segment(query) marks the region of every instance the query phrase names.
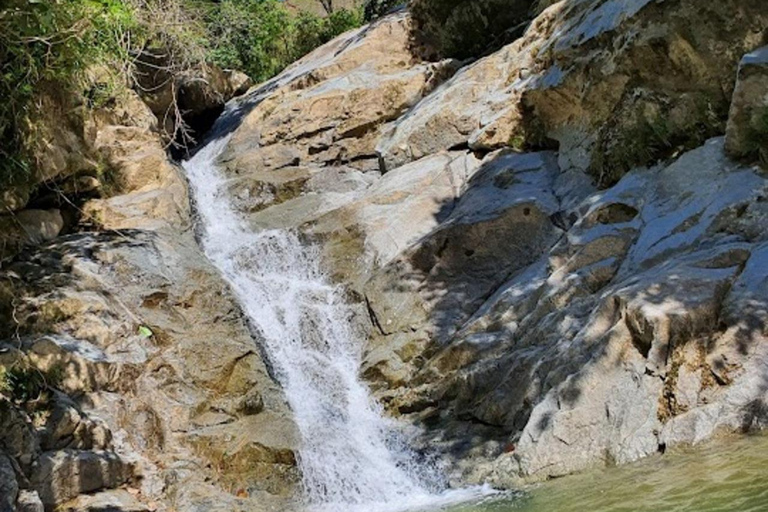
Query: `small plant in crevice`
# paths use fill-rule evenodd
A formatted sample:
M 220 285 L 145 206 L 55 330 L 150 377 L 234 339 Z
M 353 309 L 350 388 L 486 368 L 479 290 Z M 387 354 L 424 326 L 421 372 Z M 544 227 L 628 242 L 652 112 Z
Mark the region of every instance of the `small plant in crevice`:
M 752 115 L 748 135 L 748 144 L 750 152 L 753 157 L 757 159 L 762 167 L 768 168 L 768 105 L 755 110 Z
M 637 91 L 613 112 L 610 122 L 600 128 L 589 170 L 600 187 L 611 187 L 625 174 L 634 168 L 654 165 L 658 162 L 677 157 L 684 152 L 702 145 L 706 140 L 724 133 L 728 114 L 729 104 L 716 95 L 694 94 L 670 95 L 648 95 Z
M 672 138 L 672 130 L 668 122 L 660 116 L 650 120 L 643 120 L 625 132 L 619 141 L 615 141 L 607 151 L 599 153 L 599 157 L 594 164 L 599 170 L 599 184 L 613 183 L 632 167 L 651 164 L 656 156 L 669 150 L 673 147 Z
M 20 364 L 8 367 L 0 367 L 0 394 L 13 401 L 17 402 L 46 401 L 50 390 L 61 385 L 63 378 L 63 369 L 59 366 L 55 366 L 45 371 L 29 366 Z
M 520 134 L 515 134 L 510 137 L 508 142 L 508 146 L 514 151 L 520 153 L 524 152 L 526 148 L 526 139 L 524 135 Z
M 434 47 L 442 57 L 452 57 L 462 59 L 477 57 L 505 41 L 505 34 L 510 31 L 519 32 L 519 28 L 532 18 L 537 8 L 535 0 L 412 0 L 410 7 L 418 34 L 425 42 Z

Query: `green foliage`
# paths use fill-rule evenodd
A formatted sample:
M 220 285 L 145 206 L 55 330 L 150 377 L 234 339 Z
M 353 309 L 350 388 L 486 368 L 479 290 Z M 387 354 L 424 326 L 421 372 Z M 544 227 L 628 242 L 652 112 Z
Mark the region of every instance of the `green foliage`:
M 211 10 L 208 17 L 209 39 L 213 43 L 211 56 L 213 61 L 224 68 L 233 68 L 245 71 L 255 80 L 260 81 L 268 78 L 280 71 L 291 54 L 291 42 L 287 35 L 287 28 L 291 23 L 290 13 L 276 0 L 223 0 L 216 9 Z
M 515 134 L 510 137 L 508 142 L 508 146 L 516 152 L 524 152 L 526 148 L 526 140 L 524 136 L 520 134 Z
M 531 13 L 537 3 L 535 0 L 413 0 L 411 6 L 412 14 L 417 27 L 429 43 L 434 46 L 441 55 L 446 57 L 467 58 L 479 56 L 496 42 L 504 40 L 505 32 L 524 22 L 531 17 Z
M 338 10 L 324 18 L 305 12 L 293 14 L 279 0 L 222 0 L 216 7 L 209 10 L 207 14 L 208 39 L 211 45 L 211 60 L 223 68 L 234 68 L 245 72 L 258 82 L 271 78 L 294 61 L 343 32 L 360 25 L 362 21 L 361 13 L 344 9 Z
M 750 152 L 756 156 L 764 167 L 768 167 L 768 106 L 754 110 L 752 115 L 749 130 L 748 139 L 748 143 L 750 147 Z
M 13 400 L 21 402 L 35 400 L 43 396 L 46 391 L 61 385 L 63 378 L 63 370 L 59 367 L 55 367 L 44 373 L 36 368 L 24 366 L 14 366 L 12 367 L 0 367 L 0 394 L 4 395 Z
M 367 0 L 364 7 L 364 20 L 367 22 L 385 15 L 390 11 L 396 8 L 407 4 L 407 0 Z
M 126 55 L 123 37 L 135 25 L 131 10 L 120 0 L 43 1 L 39 0 L 7 0 L 0 14 L 0 95 L 3 99 L 0 107 L 0 185 L 11 185 L 27 179 L 31 168 L 23 154 L 24 141 L 23 126 L 29 119 L 34 107 L 33 99 L 41 84 L 48 82 L 67 87 L 81 86 L 85 70 L 93 63 L 116 59 Z
M 146 54 L 161 55 L 163 71 L 171 77 L 203 65 L 207 61 L 246 72 L 256 81 L 266 80 L 312 49 L 362 22 L 362 14 L 356 11 L 338 10 L 326 18 L 292 12 L 278 0 L 74 0 L 0 0 L 0 166 L 0 188 L 31 181 L 33 171 L 27 149 L 35 136 L 36 98 L 47 85 L 54 90 L 65 88 L 82 95 L 86 106 L 97 109 L 106 106 L 119 88 L 136 79 L 136 58 Z M 100 65 L 118 77 L 115 83 L 88 83 L 86 72 Z
M 635 166 L 652 165 L 655 160 L 668 153 L 675 147 L 673 140 L 673 129 L 664 117 L 660 116 L 650 120 L 643 119 L 635 125 L 631 127 L 607 149 L 597 151 L 593 158 L 592 167 L 593 174 L 597 175 L 598 186 L 609 186 L 614 184 L 627 172 Z

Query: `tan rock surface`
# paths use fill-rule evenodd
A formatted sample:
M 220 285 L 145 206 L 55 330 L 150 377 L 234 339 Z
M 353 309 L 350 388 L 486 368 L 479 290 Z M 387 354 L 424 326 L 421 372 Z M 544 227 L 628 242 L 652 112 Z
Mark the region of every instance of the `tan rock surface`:
M 722 118 L 728 108 L 735 81 L 736 64 L 741 55 L 759 45 L 766 23 L 764 10 L 757 0 L 722 2 L 702 10 L 699 2 L 685 1 L 672 5 L 640 0 L 619 3 L 597 0 L 559 1 L 536 18 L 521 39 L 461 70 L 448 84 L 395 123 L 389 134 L 380 141 L 377 149 L 387 169 L 461 143 L 476 149 L 535 146 L 558 143 L 562 167 L 588 170 L 604 184 L 612 184 L 634 165 L 643 165 L 672 152 L 679 145 L 694 147 L 708 137 L 723 132 Z

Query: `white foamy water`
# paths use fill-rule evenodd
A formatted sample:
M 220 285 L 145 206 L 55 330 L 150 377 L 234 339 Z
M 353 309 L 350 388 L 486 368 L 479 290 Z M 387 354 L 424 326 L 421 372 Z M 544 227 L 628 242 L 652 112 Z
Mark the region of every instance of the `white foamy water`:
M 288 400 L 302 437 L 299 462 L 307 505 L 313 510 L 375 512 L 432 509 L 478 496 L 485 490 L 439 492 L 443 487 L 437 470 L 429 463 L 416 457 L 393 421 L 384 417 L 380 408 L 370 397 L 368 389 L 358 378 L 361 360 L 362 340 L 355 339 L 350 324 L 351 310 L 345 303 L 338 288 L 330 284 L 321 270 L 316 248 L 304 246 L 295 234 L 287 231 L 267 231 L 254 233 L 232 207 L 225 189 L 226 180 L 215 166 L 216 160 L 227 143 L 227 137 L 210 143 L 184 164 L 195 198 L 203 229 L 202 243 L 204 251 L 234 289 L 244 310 L 260 333 L 266 351 Z

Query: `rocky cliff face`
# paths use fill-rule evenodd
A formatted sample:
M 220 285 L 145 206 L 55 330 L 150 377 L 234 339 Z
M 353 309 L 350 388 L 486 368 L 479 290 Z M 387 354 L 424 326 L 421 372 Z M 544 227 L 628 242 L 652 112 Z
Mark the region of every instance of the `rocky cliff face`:
M 295 451 L 297 435 L 281 390 L 276 385 L 232 293 L 200 251 L 195 240 L 186 182 L 180 168 L 167 159 L 162 132 L 149 107 L 131 92 L 103 108 L 73 113 L 85 122 L 58 134 L 40 146 L 38 156 L 51 172 L 41 186 L 30 182 L 30 205 L 49 204 L 50 210 L 28 208 L 7 214 L 7 222 L 25 236 L 5 248 L 21 253 L 3 263 L 1 273 L 3 326 L 0 347 L 0 451 L 3 490 L 0 510 L 260 510 L 275 507 L 283 511 L 297 481 Z
M 406 14 L 392 17 L 312 55 L 272 86 L 252 92 L 223 162 L 232 174 L 233 194 L 256 228 L 295 228 L 322 247 L 327 268 L 369 311 L 371 335 L 366 354 L 365 375 L 389 409 L 426 427 L 425 442 L 440 448 L 454 464 L 456 482 L 490 481 L 500 485 L 561 475 L 594 465 L 628 462 L 677 444 L 698 442 L 719 432 L 760 428 L 766 420 L 765 270 L 765 171 L 726 157 L 724 133 L 733 91 L 753 90 L 731 110 L 737 114 L 764 100 L 758 72 L 737 69 L 742 55 L 763 43 L 766 18 L 756 2 L 733 2 L 704 8 L 692 2 L 626 2 L 564 1 L 546 10 L 516 43 L 462 68 L 433 91 L 424 88 L 424 64 L 414 60 L 405 35 Z M 395 82 L 419 92 L 403 103 L 383 101 Z M 393 50 L 377 58 L 379 34 L 386 34 Z M 438 63 L 444 78 L 456 64 Z
M 768 137 L 759 124 L 768 103 L 763 49 L 742 57 L 766 43 L 767 15 L 759 0 L 732 0 L 711 6 L 692 1 L 563 0 L 540 14 L 520 40 L 472 64 L 424 61 L 412 45 L 409 15 L 401 12 L 341 37 L 302 59 L 277 78 L 229 104 L 231 140 L 222 158 L 236 206 L 257 229 L 290 228 L 320 247 L 326 270 L 347 289 L 369 331 L 363 373 L 390 413 L 423 426 L 423 441 L 449 460 L 456 485 L 485 481 L 501 486 L 561 475 L 599 464 L 625 463 L 678 444 L 699 442 L 716 434 L 763 428 L 768 420 L 768 180 L 755 160 Z M 92 117 L 89 144 L 104 154 L 121 182 L 120 194 L 88 200 L 81 206 L 87 220 L 58 238 L 64 219 L 45 209 L 24 212 L 38 225 L 36 244 L 2 266 L 5 331 L 0 360 L 13 388 L 2 392 L 0 482 L 12 498 L 1 506 L 92 509 L 115 503 L 127 510 L 285 510 L 295 482 L 296 434 L 285 402 L 230 292 L 196 248 L 184 176 L 167 160 L 151 109 L 134 97 Z M 59 176 L 77 155 L 92 155 L 71 145 L 52 161 Z M 85 470 L 93 480 L 74 477 Z

